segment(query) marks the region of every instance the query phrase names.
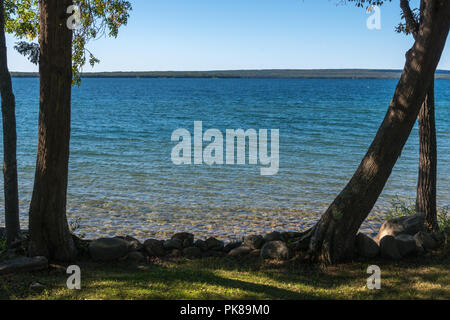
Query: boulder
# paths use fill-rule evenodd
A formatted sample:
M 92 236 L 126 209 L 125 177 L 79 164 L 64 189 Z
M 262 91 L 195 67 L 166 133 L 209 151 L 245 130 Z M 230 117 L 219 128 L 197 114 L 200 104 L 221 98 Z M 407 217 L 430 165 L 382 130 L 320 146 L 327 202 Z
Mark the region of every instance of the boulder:
M 149 256 L 161 257 L 166 255 L 166 252 L 162 241 L 154 239 L 149 239 L 144 242 L 144 246 L 145 250 Z
M 226 244 L 223 250 L 224 252 L 228 253 L 232 250 L 241 246 L 242 244 L 242 242 L 240 241 L 235 241 L 231 242 L 228 242 L 230 243 Z
M 261 255 L 261 249 L 254 249 L 256 250 L 252 250 L 249 254 L 250 256 L 255 257 L 260 257 Z
M 129 251 L 129 243 L 123 239 L 115 238 L 101 238 L 91 242 L 89 245 L 89 253 L 93 260 L 98 261 L 111 261 L 119 259 L 125 257 Z
M 164 248 L 167 250 L 177 249 L 182 250 L 183 248 L 183 243 L 181 240 L 174 238 L 176 239 L 172 239 L 164 241 L 163 244 Z
M 384 258 L 390 259 L 397 260 L 401 259 L 402 257 L 398 249 L 396 240 L 393 236 L 389 235 L 387 235 L 382 238 L 380 242 L 380 248 L 381 256 Z
M 415 233 L 414 238 L 418 246 L 422 247 L 425 250 L 429 251 L 437 248 L 439 244 L 432 235 L 432 234 L 421 231 L 422 232 Z
M 247 246 L 243 245 L 240 246 L 231 250 L 228 254 L 230 256 L 240 256 L 249 254 L 252 250 L 252 249 Z
M 193 245 L 194 241 L 194 235 L 190 233 L 184 232 L 180 232 L 182 233 L 177 233 L 172 236 L 171 240 L 177 240 L 181 242 L 183 248 L 191 247 Z
M 285 260 L 289 259 L 290 255 L 289 249 L 285 243 L 281 241 L 271 241 L 264 244 L 264 245 L 261 250 L 261 257 L 265 259 Z
M 377 243 L 371 238 L 363 233 L 358 233 L 356 237 L 356 245 L 357 251 L 360 257 L 361 256 L 367 258 L 373 258 L 379 255 L 380 251 L 380 249 Z
M 401 234 L 405 234 L 414 236 L 418 232 L 424 229 L 425 216 L 421 213 L 405 216 L 389 220 L 383 223 L 375 240 L 379 244 L 382 238 L 389 235 L 395 237 Z
M 280 240 L 287 242 L 292 239 L 296 238 L 300 238 L 305 233 L 303 232 L 299 232 L 287 231 L 289 232 L 285 232 L 281 233 L 281 238 Z
M 197 247 L 188 247 L 183 249 L 183 255 L 187 257 L 188 258 L 200 258 L 202 255 L 202 251 Z
M 415 237 L 407 234 L 401 234 L 395 238 L 397 245 L 398 250 L 402 258 L 403 257 L 414 253 L 418 253 L 420 250 L 417 246 Z
M 261 249 L 264 243 L 264 238 L 260 235 L 249 235 L 244 238 L 244 245 L 252 249 Z
M 194 242 L 194 246 L 195 246 L 202 250 L 202 251 L 206 251 L 208 250 L 208 246 L 206 242 L 206 241 L 198 239 Z
M 280 232 L 275 231 L 270 233 L 269 233 L 264 236 L 265 243 L 266 242 L 282 240 L 282 236 Z
M 129 253 L 127 257 L 127 260 L 134 262 L 141 262 L 145 260 L 145 256 L 140 252 L 138 251 L 133 251 Z
M 121 236 L 117 237 L 115 237 L 126 241 L 129 243 L 129 250 L 132 251 L 140 251 L 144 249 L 144 247 L 142 243 L 138 240 L 133 237 L 129 236 L 122 237 Z
M 36 271 L 43 270 L 48 268 L 48 261 L 46 257 L 36 257 L 18 257 L 10 260 L 4 261 L 0 263 L 0 275 L 10 274 L 14 273 L 25 272 Z
M 224 243 L 221 241 L 213 237 L 210 237 L 205 241 L 207 246 L 207 249 L 210 250 L 215 250 L 219 251 L 223 249 L 224 247 Z

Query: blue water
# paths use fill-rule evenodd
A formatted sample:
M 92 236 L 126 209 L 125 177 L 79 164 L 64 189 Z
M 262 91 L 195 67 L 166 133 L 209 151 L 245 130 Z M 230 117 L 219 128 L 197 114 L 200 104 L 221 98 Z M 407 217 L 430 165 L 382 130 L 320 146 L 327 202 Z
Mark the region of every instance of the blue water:
M 68 205 L 68 215 L 71 221 L 79 217 L 82 231 L 91 236 L 127 233 L 139 236 L 162 236 L 175 230 L 187 230 L 201 234 L 239 235 L 245 230 L 291 229 L 302 223 L 311 223 L 345 185 L 362 159 L 382 120 L 395 88 L 397 80 L 265 79 L 84 79 L 81 87 L 73 89 L 71 148 Z M 260 176 L 260 165 L 175 166 L 171 160 L 171 152 L 176 143 L 171 141 L 171 133 L 178 128 L 187 128 L 192 134 L 194 121 L 203 121 L 203 131 L 214 127 L 224 133 L 226 129 L 280 129 L 280 170 L 276 176 Z M 26 226 L 28 208 L 33 184 L 37 138 L 39 90 L 38 79 L 15 78 L 13 82 L 17 103 L 18 147 L 20 202 L 22 223 Z M 437 128 L 439 161 L 438 172 L 438 206 L 450 205 L 450 81 L 438 80 L 436 84 Z M 417 128 L 415 128 L 374 211 L 382 212 L 396 194 L 403 199 L 414 198 L 417 178 L 418 152 Z M 3 204 L 3 190 L 0 199 Z

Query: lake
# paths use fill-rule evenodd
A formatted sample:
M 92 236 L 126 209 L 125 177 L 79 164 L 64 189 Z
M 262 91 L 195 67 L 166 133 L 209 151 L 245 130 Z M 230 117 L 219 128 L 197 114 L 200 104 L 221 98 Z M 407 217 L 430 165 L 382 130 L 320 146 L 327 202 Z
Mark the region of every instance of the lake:
M 67 210 L 70 221 L 79 221 L 79 233 L 84 233 L 88 238 L 128 234 L 143 239 L 151 237 L 163 238 L 176 231 L 189 231 L 201 238 L 212 235 L 222 238 L 237 238 L 249 232 L 261 233 L 276 230 L 302 230 L 314 223 L 348 181 L 367 150 L 384 116 L 396 85 L 397 80 L 365 79 L 167 79 L 87 78 L 80 87 L 73 90 L 71 152 Z M 171 141 L 172 132 L 180 127 L 194 133 L 194 121 L 202 121 L 204 131 L 213 128 L 225 133 L 227 129 L 279 129 L 279 171 L 275 176 L 260 175 L 260 165 L 174 165 L 170 155 L 177 142 Z M 27 227 L 27 213 L 33 185 L 37 140 L 39 85 L 37 78 L 13 78 L 13 85 L 17 102 L 18 160 L 21 219 L 23 227 Z M 417 178 L 418 156 L 418 131 L 416 126 L 371 216 L 373 221 L 388 208 L 393 197 L 397 195 L 402 199 L 414 199 Z M 438 206 L 450 206 L 450 80 L 436 80 L 436 93 L 438 154 Z M 368 229 L 379 226 L 376 221 L 365 225 Z M 2 189 L 0 203 L 4 203 Z

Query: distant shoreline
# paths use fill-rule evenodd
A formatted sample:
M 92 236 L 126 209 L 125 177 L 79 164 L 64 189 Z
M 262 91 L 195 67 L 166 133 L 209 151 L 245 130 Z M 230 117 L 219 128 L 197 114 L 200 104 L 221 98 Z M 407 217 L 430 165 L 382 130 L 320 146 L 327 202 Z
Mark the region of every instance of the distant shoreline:
M 400 78 L 402 70 L 376 69 L 325 69 L 307 70 L 293 69 L 291 70 L 271 69 L 265 70 L 235 70 L 201 71 L 161 71 L 139 72 L 95 72 L 82 74 L 82 78 L 207 78 L 236 79 L 336 79 L 396 79 Z M 34 72 L 11 72 L 12 77 L 23 78 L 38 77 L 38 73 Z M 436 79 L 450 80 L 450 71 L 444 70 L 438 70 L 436 73 Z

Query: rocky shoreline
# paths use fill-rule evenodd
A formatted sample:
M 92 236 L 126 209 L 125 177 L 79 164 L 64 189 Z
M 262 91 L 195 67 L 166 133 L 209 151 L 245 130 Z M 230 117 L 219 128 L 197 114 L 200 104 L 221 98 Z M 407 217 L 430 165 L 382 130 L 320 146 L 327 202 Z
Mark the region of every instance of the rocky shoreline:
M 242 257 L 247 256 L 260 257 L 264 259 L 287 260 L 306 252 L 309 244 L 309 232 L 279 232 L 275 231 L 262 235 L 254 234 L 245 236 L 242 240 L 225 242 L 211 236 L 205 240 L 199 239 L 195 240 L 194 234 L 186 232 L 177 233 L 167 240 L 149 239 L 142 242 L 130 236 L 109 238 L 102 238 L 86 242 L 87 253 L 95 261 L 104 262 L 116 260 L 130 260 L 142 262 L 154 258 L 164 258 L 185 257 L 191 259 L 228 256 L 233 257 Z M 359 232 L 355 240 L 355 256 L 372 259 L 380 256 L 387 259 L 398 260 L 411 255 L 421 255 L 426 252 L 434 250 L 447 241 L 447 235 L 440 233 L 427 233 L 424 228 L 424 217 L 421 213 L 389 220 L 383 223 L 378 233 L 375 237 Z
M 310 232 L 306 231 L 300 232 L 287 231 L 283 232 L 274 231 L 264 235 L 254 234 L 248 235 L 237 241 L 231 240 L 227 242 L 213 237 L 205 239 L 195 239 L 194 234 L 187 232 L 178 232 L 166 240 L 154 239 L 148 239 L 142 242 L 131 236 L 104 237 L 93 240 L 82 239 L 74 235 L 75 242 L 78 249 L 80 259 L 87 259 L 102 263 L 115 261 L 148 262 L 155 258 L 166 259 L 183 257 L 190 259 L 198 259 L 212 257 L 232 257 L 241 259 L 247 256 L 276 260 L 288 260 L 295 257 L 301 257 L 308 249 Z M 375 237 L 362 232 L 358 233 L 355 239 L 355 257 L 370 259 L 379 257 L 391 260 L 399 260 L 405 257 L 423 254 L 434 250 L 447 242 L 447 233 L 428 233 L 424 227 L 424 214 L 416 214 L 393 219 L 383 223 Z M 26 249 L 26 239 L 22 246 L 22 256 Z M 4 229 L 0 228 L 0 239 L 4 237 Z

